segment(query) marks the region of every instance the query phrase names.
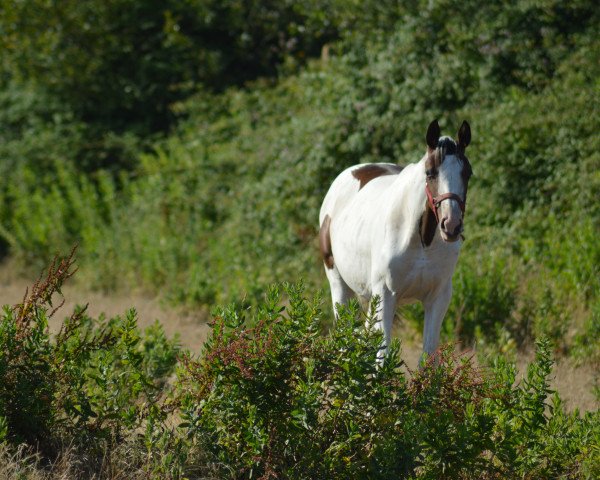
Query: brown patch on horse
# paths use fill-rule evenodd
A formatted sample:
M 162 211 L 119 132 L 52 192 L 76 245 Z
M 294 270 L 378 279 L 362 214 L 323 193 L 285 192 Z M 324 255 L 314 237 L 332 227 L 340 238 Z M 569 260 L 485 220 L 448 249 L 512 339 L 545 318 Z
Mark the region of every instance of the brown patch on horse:
M 332 269 L 334 265 L 334 260 L 331 245 L 330 231 L 330 227 L 331 217 L 327 214 L 324 219 L 320 228 L 319 235 L 319 241 L 320 251 L 324 262 L 327 268 Z
M 430 246 L 432 242 L 435 235 L 438 224 L 434 212 L 427 206 L 419 222 L 419 231 L 421 242 L 424 247 Z
M 352 175 L 360 182 L 359 190 L 363 188 L 368 183 L 375 178 L 386 175 L 397 175 L 402 171 L 403 167 L 396 165 L 367 164 L 352 171 Z

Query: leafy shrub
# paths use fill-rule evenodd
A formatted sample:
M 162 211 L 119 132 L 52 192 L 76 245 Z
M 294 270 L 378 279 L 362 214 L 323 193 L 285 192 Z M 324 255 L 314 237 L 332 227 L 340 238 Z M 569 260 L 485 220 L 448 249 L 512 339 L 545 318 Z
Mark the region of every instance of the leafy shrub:
M 448 346 L 429 359 L 423 369 L 409 377 L 403 372 L 399 343 L 394 343 L 382 367 L 375 367 L 382 336 L 372 325 L 372 317 L 361 315 L 356 304 L 344 309 L 329 336 L 321 336 L 319 301 L 303 299 L 299 286 L 287 286 L 282 290 L 271 288 L 264 303 L 251 313 L 229 308 L 219 310 L 200 359 L 186 358 L 178 373 L 183 431 L 210 454 L 225 476 L 237 478 L 523 478 L 590 477 L 598 468 L 598 453 L 592 439 L 598 432 L 598 412 L 582 417 L 565 414 L 557 396 L 549 406 L 550 347 L 548 341 L 539 341 L 536 360 L 529 368 L 522 384 L 515 384 L 515 368 L 499 358 L 491 370 L 477 370 L 468 358 L 456 357 Z M 284 292 L 288 308 L 280 307 Z
M 459 265 L 453 279 L 453 295 L 447 316 L 453 324 L 453 336 L 470 346 L 475 339 L 483 337 L 488 341 L 493 341 L 500 328 L 511 329 L 514 336 L 523 340 L 522 335 L 526 337 L 519 327 L 512 324 L 511 318 L 515 309 L 516 293 L 516 280 L 508 265 L 497 255 L 490 258 L 483 258 L 472 255 Z M 466 263 L 470 261 L 475 263 Z
M 591 359 L 596 365 L 600 363 L 600 302 L 597 302 L 592 308 L 591 314 L 586 320 L 581 331 L 578 332 L 575 339 L 575 350 L 580 358 Z M 595 389 L 598 389 L 598 385 L 596 385 Z
M 96 321 L 85 315 L 85 309 L 79 309 L 63 323 L 61 330 L 53 339 L 48 332 L 48 318 L 55 314 L 58 308 L 52 308 L 53 294 L 59 293 L 63 282 L 72 275 L 73 257 L 71 256 L 51 264 L 46 277 L 37 282 L 22 303 L 13 308 L 5 307 L 0 324 L 0 430 L 4 439 L 16 444 L 24 442 L 51 456 L 64 444 L 76 444 L 77 448 L 92 455 L 97 455 L 131 435 L 152 412 L 151 406 L 162 393 L 162 388 L 175 363 L 176 344 L 166 338 L 160 326 L 155 325 L 143 336 L 137 328 L 135 310 L 130 310 L 125 317 L 116 317 L 108 321 Z

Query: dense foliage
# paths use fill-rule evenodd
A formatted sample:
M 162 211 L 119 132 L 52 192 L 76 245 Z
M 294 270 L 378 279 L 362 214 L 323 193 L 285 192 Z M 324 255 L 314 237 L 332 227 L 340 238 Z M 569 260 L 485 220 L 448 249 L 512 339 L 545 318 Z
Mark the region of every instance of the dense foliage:
M 326 335 L 322 335 L 321 299 L 306 299 L 302 285 L 271 287 L 261 303 L 253 309 L 230 306 L 216 311 L 211 334 L 200 356 L 178 355 L 177 343 L 166 338 L 159 325 L 140 333 L 134 312 L 106 321 L 89 319 L 81 308 L 65 320 L 57 336 L 49 336 L 47 318 L 57 313 L 51 304 L 65 279 L 72 274 L 70 258 L 53 264 L 46 277 L 37 282 L 21 304 L 5 308 L 0 320 L 0 469 L 28 479 L 49 470 L 57 472 L 55 478 L 332 478 L 414 479 L 505 478 L 596 478 L 600 472 L 599 413 L 567 414 L 557 394 L 550 397 L 551 352 L 547 340 L 538 341 L 536 358 L 518 384 L 515 367 L 498 356 L 488 368 L 476 367 L 472 359 L 455 355 L 451 346 L 443 347 L 421 370 L 409 373 L 400 358 L 400 344 L 395 342 L 383 366 L 375 366 L 382 335 L 372 327 L 371 315 L 365 316 L 355 303 L 341 312 L 338 324 Z M 57 471 L 57 456 L 62 454 L 63 472 Z M 177 376 L 166 381 L 177 362 Z M 37 452 L 37 459 L 22 452 Z
M 598 472 L 597 412 L 581 418 L 565 414 L 558 395 L 549 402 L 548 378 L 552 364 L 548 341 L 538 342 L 536 359 L 520 384 L 515 384 L 515 368 L 499 356 L 490 369 L 477 369 L 470 358 L 455 356 L 448 345 L 428 360 L 424 368 L 407 376 L 400 357 L 400 345 L 396 342 L 382 367 L 375 366 L 382 335 L 372 327 L 372 317 L 360 314 L 357 303 L 342 311 L 336 326 L 327 336 L 320 335 L 321 317 L 319 300 L 308 301 L 297 286 L 286 286 L 285 292 L 289 308 L 280 307 L 282 299 L 279 289 L 270 289 L 264 303 L 250 313 L 232 309 L 221 309 L 214 321 L 212 334 L 199 361 L 186 360 L 178 378 L 183 387 L 182 415 L 186 422 L 182 425 L 229 475 L 244 478 L 378 478 L 453 479 L 464 478 L 591 478 Z
M 330 23 L 319 9 L 319 2 L 291 2 L 189 0 L 149 1 L 115 0 L 108 2 L 48 2 L 41 0 L 12 1 L 4 0 L 0 14 L 3 36 L 0 45 L 5 53 L 4 80 L 29 81 L 67 104 L 77 117 L 95 126 L 119 132 L 126 131 L 144 134 L 166 130 L 173 118 L 172 104 L 198 88 L 198 82 L 212 90 L 221 90 L 228 85 L 240 85 L 259 76 L 274 75 L 287 55 L 299 59 L 319 53 L 322 45 L 337 36 L 337 25 Z
M 366 161 L 412 162 L 421 158 L 425 125 L 435 116 L 441 119 L 444 132 L 451 135 L 464 117 L 474 128 L 470 157 L 475 171 L 466 219 L 467 237 L 455 279 L 455 292 L 445 330 L 467 343 L 509 341 L 522 348 L 544 333 L 554 339 L 560 352 L 598 360 L 600 249 L 595 237 L 600 228 L 598 106 L 598 11 L 593 2 L 546 0 L 539 2 L 340 2 L 333 0 L 298 2 L 240 2 L 178 1 L 161 3 L 161 8 L 130 1 L 104 2 L 101 8 L 87 2 L 50 3 L 34 1 L 8 2 L 1 12 L 4 51 L 0 97 L 0 252 L 37 267 L 78 241 L 85 282 L 102 289 L 141 288 L 164 292 L 173 302 L 194 305 L 244 298 L 254 299 L 273 281 L 303 278 L 312 288 L 325 286 L 315 246 L 318 207 L 331 181 L 345 166 Z M 421 319 L 418 305 L 402 313 L 418 326 Z M 164 131 L 169 125 L 171 135 L 156 139 L 151 132 Z
M 63 283 L 72 273 L 73 255 L 51 265 L 45 278 L 40 278 L 20 304 L 13 307 L 5 306 L 0 319 L 0 442 L 23 443 L 36 448 L 44 457 L 52 459 L 69 444 L 79 455 L 89 458 L 86 467 L 92 473 L 104 462 L 113 448 L 159 414 L 155 403 L 161 398 L 167 378 L 175 365 L 178 348 L 175 342 L 166 338 L 160 324 L 155 324 L 143 333 L 138 330 L 135 310 L 128 311 L 125 316 L 109 319 L 91 319 L 81 307 L 64 321 L 58 334 L 51 336 L 48 330 L 48 319 L 59 311 L 60 305 L 52 305 Z

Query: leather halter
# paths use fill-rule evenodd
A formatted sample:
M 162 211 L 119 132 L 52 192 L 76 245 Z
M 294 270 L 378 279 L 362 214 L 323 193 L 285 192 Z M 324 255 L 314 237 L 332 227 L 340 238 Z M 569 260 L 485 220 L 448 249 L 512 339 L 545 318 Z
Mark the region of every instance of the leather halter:
M 438 209 L 442 201 L 449 199 L 456 200 L 464 216 L 466 205 L 462 198 L 458 195 L 454 193 L 445 193 L 433 198 L 428 182 L 426 182 L 425 191 L 427 196 L 428 204 L 430 208 L 433 212 L 435 216 L 437 224 L 439 222 Z

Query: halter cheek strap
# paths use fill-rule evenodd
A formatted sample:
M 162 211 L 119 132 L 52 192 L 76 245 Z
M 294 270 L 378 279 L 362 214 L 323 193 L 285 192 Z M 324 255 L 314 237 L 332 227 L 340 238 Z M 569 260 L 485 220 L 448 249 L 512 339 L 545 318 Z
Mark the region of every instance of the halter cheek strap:
M 465 203 L 462 198 L 458 195 L 454 193 L 447 193 L 436 196 L 438 197 L 433 197 L 427 181 L 425 189 L 427 197 L 429 207 L 433 212 L 435 216 L 437 224 L 439 222 L 438 209 L 442 201 L 449 199 L 456 200 L 464 216 L 465 210 Z

